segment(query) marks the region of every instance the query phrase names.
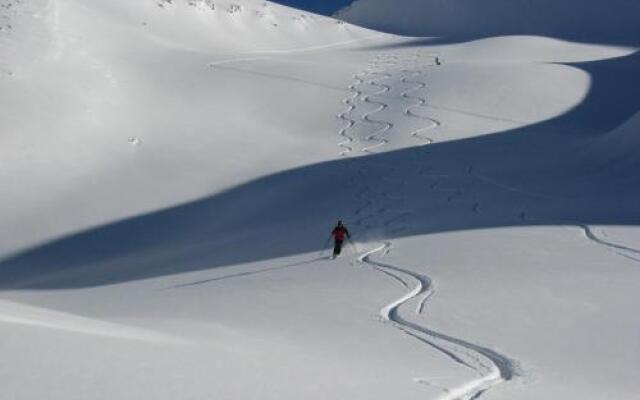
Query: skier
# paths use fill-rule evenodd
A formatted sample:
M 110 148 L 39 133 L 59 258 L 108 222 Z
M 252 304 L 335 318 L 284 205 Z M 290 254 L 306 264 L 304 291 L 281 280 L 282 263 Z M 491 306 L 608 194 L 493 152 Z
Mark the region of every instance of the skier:
M 350 239 L 350 234 L 346 227 L 343 224 L 341 220 L 339 220 L 336 225 L 331 234 L 334 238 L 334 243 L 333 258 L 336 258 L 340 254 L 342 249 L 342 245 L 345 239 Z

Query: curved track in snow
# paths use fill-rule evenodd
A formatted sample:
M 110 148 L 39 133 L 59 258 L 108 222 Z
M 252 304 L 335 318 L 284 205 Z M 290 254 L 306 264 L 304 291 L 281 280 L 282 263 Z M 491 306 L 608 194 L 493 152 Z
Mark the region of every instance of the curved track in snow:
M 627 251 L 636 254 L 640 255 L 640 250 L 615 243 L 603 239 L 595 234 L 595 233 L 589 225 L 578 222 L 574 222 L 573 224 L 579 227 L 584 231 L 584 235 L 590 240 L 598 244 L 614 249 Z
M 572 226 L 579 228 L 582 232 L 585 238 L 596 245 L 601 246 L 615 253 L 616 255 L 621 256 L 636 262 L 640 262 L 640 249 L 635 248 L 619 244 L 605 239 L 597 235 L 591 226 L 586 223 L 579 221 L 558 221 L 558 224 Z M 484 175 L 474 172 L 470 168 L 469 174 L 480 181 L 495 186 L 507 192 L 515 193 L 535 199 L 541 199 L 553 201 L 562 200 L 562 198 L 546 194 L 534 192 L 520 188 L 511 186 L 497 181 Z M 527 211 L 523 210 L 518 215 L 519 220 L 534 223 L 536 222 L 536 218 L 531 216 Z
M 589 225 L 579 222 L 569 222 L 566 224 L 575 226 L 581 229 L 585 237 L 596 245 L 602 246 L 612 251 L 616 254 L 636 262 L 640 262 L 640 250 L 630 247 L 618 244 L 604 239 L 597 235 Z M 625 254 L 627 253 L 632 253 L 633 255 Z
M 372 258 L 376 254 L 386 255 L 391 250 L 391 242 L 385 242 L 379 246 L 359 254 L 357 261 L 391 278 L 407 290 L 405 294 L 389 303 L 379 311 L 382 321 L 437 350 L 456 363 L 475 372 L 479 376 L 452 388 L 442 388 L 441 400 L 470 400 L 479 398 L 485 391 L 498 384 L 510 380 L 517 375 L 517 368 L 512 360 L 492 349 L 458 338 L 438 332 L 413 321 L 403 314 L 405 308 L 413 306 L 413 315 L 417 316 L 422 313 L 429 298 L 435 293 L 434 285 L 430 277 L 409 269 L 381 262 Z M 363 140 L 377 140 L 376 145 L 363 147 L 362 151 L 368 153 L 387 144 L 388 140 L 381 136 L 393 127 L 392 122 L 372 118 L 373 115 L 390 107 L 379 98 L 392 90 L 391 85 L 380 83 L 379 79 L 390 80 L 393 76 L 386 72 L 372 72 L 370 67 L 364 74 L 375 75 L 367 81 L 369 85 L 380 88 L 376 93 L 364 95 L 356 88 L 367 79 L 358 74 L 353 77 L 357 82 L 349 87 L 353 94 L 343 101 L 349 107 L 337 117 L 346 122 L 339 134 L 345 141 L 339 143 L 341 155 L 346 156 L 353 150 L 352 144 L 356 138 L 346 133 L 359 122 L 349 116 L 357 107 L 357 101 L 360 97 L 364 103 L 377 105 L 376 109 L 363 114 L 362 121 L 378 127 Z M 355 196 L 361 205 L 355 211 L 357 225 L 366 230 L 377 226 L 369 221 L 382 219 L 382 226 L 387 229 L 400 225 L 403 218 L 411 215 L 411 211 L 403 211 L 392 217 L 386 217 L 392 207 L 403 199 L 391 197 L 391 190 L 378 190 L 364 183 Z M 426 98 L 410 94 L 426 87 L 426 82 L 404 78 L 400 82 L 413 86 L 400 94 L 402 98 L 415 102 L 403 110 L 404 116 L 424 120 L 427 125 L 411 132 L 411 136 L 421 141 L 420 145 L 432 143 L 432 138 L 421 135 L 424 131 L 440 127 L 440 122 L 414 112 L 417 108 L 426 106 Z M 392 68 L 402 61 L 397 55 L 377 57 L 374 63 L 377 68 Z M 351 181 L 355 184 L 365 182 L 369 171 L 362 169 L 357 172 L 358 176 Z M 462 193 L 461 189 L 450 189 L 455 193 L 449 196 L 448 203 Z M 414 378 L 415 382 L 438 387 L 421 378 Z M 402 71 L 417 77 L 420 71 Z M 377 176 L 381 180 L 393 181 L 393 177 Z M 402 187 L 407 183 L 402 181 L 395 183 Z M 478 205 L 474 203 L 473 210 L 477 212 Z M 441 65 L 436 57 L 436 65 Z M 370 96 L 377 96 L 373 101 Z
M 346 132 L 355 125 L 356 121 L 350 117 L 352 111 L 356 109 L 355 102 L 362 94 L 356 87 L 364 82 L 357 73 L 352 77 L 356 82 L 352 84 L 348 87 L 350 95 L 342 101 L 347 107 L 347 109 L 339 114 L 338 114 L 337 118 L 345 122 L 345 126 L 340 129 L 339 135 L 345 139 L 337 145 L 343 149 L 340 153 L 341 156 L 345 156 L 354 150 L 349 144 L 353 142 L 355 139 Z
M 422 132 L 440 127 L 441 125 L 440 121 L 432 118 L 420 115 L 415 112 L 415 109 L 427 106 L 427 99 L 420 96 L 410 95 L 410 93 L 419 90 L 424 89 L 427 87 L 426 83 L 419 80 L 410 80 L 405 77 L 403 77 L 401 81 L 406 84 L 411 84 L 415 85 L 402 93 L 400 96 L 408 100 L 417 102 L 405 109 L 404 113 L 406 116 L 421 119 L 430 122 L 430 125 L 418 129 L 411 132 L 411 136 L 425 142 L 424 144 L 430 144 L 434 142 L 434 139 L 430 137 L 421 135 Z M 407 72 L 415 77 L 422 75 L 422 71 L 409 71 Z
M 413 285 L 406 288 L 410 290 L 380 310 L 380 315 L 383 321 L 391 324 L 401 331 L 433 347 L 457 363 L 478 373 L 479 377 L 452 388 L 443 389 L 444 393 L 439 399 L 444 400 L 465 400 L 476 399 L 487 390 L 496 385 L 510 380 L 517 375 L 517 369 L 515 363 L 505 356 L 492 349 L 475 344 L 459 338 L 444 334 L 415 323 L 402 315 L 401 310 L 403 306 L 414 305 L 414 315 L 422 314 L 426 301 L 436 292 L 431 278 L 411 270 L 373 260 L 372 256 L 377 253 L 385 253 L 389 250 L 391 245 L 387 242 L 371 250 L 365 252 L 358 257 L 359 262 L 367 264 L 385 272 L 404 282 L 411 281 Z M 420 378 L 414 378 L 418 382 L 428 382 L 428 380 Z
M 363 102 L 368 104 L 375 105 L 376 109 L 365 113 L 362 117 L 363 122 L 374 125 L 379 126 L 377 130 L 365 137 L 366 140 L 378 142 L 376 144 L 365 147 L 360 151 L 367 153 L 371 153 L 373 149 L 386 145 L 389 141 L 382 136 L 393 127 L 393 123 L 383 120 L 376 120 L 370 117 L 372 115 L 380 112 L 390 107 L 386 103 L 370 99 L 373 96 L 378 96 L 388 92 L 391 90 L 391 86 L 381 83 L 374 77 L 367 82 L 370 86 L 379 87 L 378 91 L 372 94 L 367 94 L 362 97 Z M 393 76 L 387 73 L 374 72 L 370 72 L 371 75 L 380 75 L 383 77 L 377 79 L 389 79 Z

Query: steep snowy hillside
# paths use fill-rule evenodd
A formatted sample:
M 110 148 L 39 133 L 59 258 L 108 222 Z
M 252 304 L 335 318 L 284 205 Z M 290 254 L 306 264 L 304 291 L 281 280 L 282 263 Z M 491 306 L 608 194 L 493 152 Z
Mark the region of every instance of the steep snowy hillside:
M 0 189 L 0 391 L 2 399 L 199 399 L 436 399 L 440 400 L 505 399 L 634 399 L 640 391 L 637 376 L 640 255 L 640 61 L 633 1 L 579 8 L 575 2 L 527 3 L 526 13 L 485 3 L 470 29 L 441 39 L 397 37 L 263 1 L 187 0 L 0 0 Z M 413 1 L 360 0 L 344 16 L 396 32 L 445 35 L 461 1 L 433 2 L 437 25 L 428 24 L 432 15 Z M 337 259 L 331 259 L 329 235 L 337 218 L 345 221 L 353 237 Z M 593 20 L 594 12 L 616 17 Z
M 321 62 L 325 49 L 345 47 L 378 35 L 330 19 L 259 1 L 126 1 L 90 2 L 67 0 L 14 1 L 3 0 L 0 10 L 4 28 L 0 33 L 0 157 L 5 161 L 2 173 L 5 206 L 0 211 L 0 224 L 16 227 L 0 233 L 0 251 L 6 252 L 34 242 L 94 225 L 197 198 L 247 179 L 292 166 L 325 159 L 316 149 L 323 146 L 325 154 L 332 145 L 325 142 L 342 88 L 329 78 L 341 67 L 328 68 Z M 290 114 L 290 125 L 274 117 Z M 326 101 L 324 93 L 334 93 L 335 98 Z M 310 148 L 305 155 L 291 149 Z M 323 143 L 317 147 L 310 145 L 319 138 Z M 270 68 L 278 69 L 266 80 Z M 304 54 L 315 50 L 315 59 Z
M 640 40 L 640 25 L 637 20 L 640 13 L 640 3 L 634 0 L 615 0 L 611 1 L 589 0 L 482 0 L 356 0 L 353 4 L 337 13 L 338 17 L 353 23 L 388 32 L 412 36 L 481 37 L 504 35 L 540 35 L 580 41 L 628 44 L 638 44 Z

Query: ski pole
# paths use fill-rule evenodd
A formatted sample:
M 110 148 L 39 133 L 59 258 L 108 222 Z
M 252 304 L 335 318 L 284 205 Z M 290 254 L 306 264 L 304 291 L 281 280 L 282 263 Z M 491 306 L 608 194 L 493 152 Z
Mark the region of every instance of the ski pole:
M 356 256 L 358 255 L 358 252 L 356 247 L 354 243 L 351 239 L 352 238 L 347 238 L 349 245 L 350 243 L 350 248 L 352 252 L 353 255 Z
M 324 253 L 328 248 L 330 244 L 331 239 L 331 235 L 327 240 L 325 244 L 319 254 L 320 256 L 321 257 L 322 257 Z

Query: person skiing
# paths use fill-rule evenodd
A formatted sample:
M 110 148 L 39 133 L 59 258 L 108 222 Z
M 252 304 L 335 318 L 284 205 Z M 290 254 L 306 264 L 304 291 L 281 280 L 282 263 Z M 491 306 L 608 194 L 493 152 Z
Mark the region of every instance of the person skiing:
M 333 258 L 336 258 L 341 252 L 343 243 L 345 239 L 350 239 L 350 234 L 346 227 L 343 224 L 341 220 L 339 220 L 336 225 L 331 234 L 334 238 L 334 243 Z

